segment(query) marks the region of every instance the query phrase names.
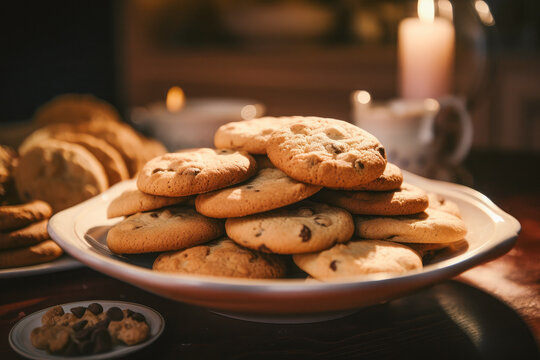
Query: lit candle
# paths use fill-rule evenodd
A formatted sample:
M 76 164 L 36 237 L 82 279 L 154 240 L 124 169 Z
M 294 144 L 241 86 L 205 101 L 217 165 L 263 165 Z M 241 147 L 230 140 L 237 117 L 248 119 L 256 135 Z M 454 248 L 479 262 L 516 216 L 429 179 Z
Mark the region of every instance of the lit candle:
M 435 17 L 434 0 L 418 0 L 418 18 L 406 18 L 399 24 L 398 35 L 398 56 L 399 56 L 401 96 L 405 98 L 436 98 L 450 93 L 452 84 L 455 44 L 455 34 L 453 24 L 444 18 Z

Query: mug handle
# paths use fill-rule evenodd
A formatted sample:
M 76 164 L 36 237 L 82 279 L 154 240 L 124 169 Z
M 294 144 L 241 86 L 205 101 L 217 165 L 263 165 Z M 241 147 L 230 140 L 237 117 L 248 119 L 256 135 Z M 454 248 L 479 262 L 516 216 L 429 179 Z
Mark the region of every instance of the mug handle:
M 455 149 L 448 159 L 452 164 L 459 164 L 465 157 L 468 153 L 471 147 L 473 139 L 473 126 L 471 117 L 465 106 L 465 102 L 459 97 L 449 95 L 437 99 L 440 105 L 440 108 L 450 108 L 457 112 L 460 121 L 461 129 L 460 139 Z

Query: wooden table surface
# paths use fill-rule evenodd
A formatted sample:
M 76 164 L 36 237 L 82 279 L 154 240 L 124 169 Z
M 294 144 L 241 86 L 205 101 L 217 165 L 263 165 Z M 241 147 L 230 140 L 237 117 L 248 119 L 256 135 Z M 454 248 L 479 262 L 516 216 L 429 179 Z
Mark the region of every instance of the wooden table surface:
M 87 268 L 27 277 L 0 280 L 0 359 L 16 359 L 20 358 L 9 346 L 8 335 L 11 328 L 19 319 L 33 312 L 56 304 L 82 300 L 103 299 L 130 301 L 147 305 L 159 311 L 166 319 L 166 330 L 155 343 L 129 357 L 135 359 L 171 359 L 182 358 L 186 359 L 321 358 L 433 358 L 540 359 L 538 344 L 540 337 L 540 193 L 539 184 L 540 154 L 481 152 L 476 151 L 470 155 L 465 165 L 472 174 L 475 181 L 472 186 L 489 197 L 504 210 L 518 219 L 523 227 L 516 245 L 510 252 L 498 259 L 472 269 L 455 278 L 393 301 L 359 310 L 351 315 L 339 319 L 309 324 L 267 324 L 237 320 L 213 313 L 205 309 L 167 300 Z

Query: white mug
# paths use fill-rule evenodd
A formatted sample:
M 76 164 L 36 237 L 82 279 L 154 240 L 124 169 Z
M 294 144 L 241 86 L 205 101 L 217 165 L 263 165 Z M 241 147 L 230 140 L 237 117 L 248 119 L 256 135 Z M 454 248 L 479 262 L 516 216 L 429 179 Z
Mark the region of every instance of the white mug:
M 435 177 L 440 171 L 441 167 L 457 167 L 469 152 L 473 138 L 473 127 L 471 118 L 462 99 L 454 96 L 447 96 L 437 99 L 412 100 L 408 99 L 395 99 L 382 103 L 372 103 L 366 92 L 357 91 L 352 94 L 354 124 L 376 136 L 386 149 L 388 160 L 401 168 L 424 176 Z M 460 123 L 460 130 L 454 147 L 449 151 L 441 150 L 442 137 L 448 135 L 441 131 L 436 131 L 436 122 L 438 115 L 444 110 L 448 110 L 456 113 Z

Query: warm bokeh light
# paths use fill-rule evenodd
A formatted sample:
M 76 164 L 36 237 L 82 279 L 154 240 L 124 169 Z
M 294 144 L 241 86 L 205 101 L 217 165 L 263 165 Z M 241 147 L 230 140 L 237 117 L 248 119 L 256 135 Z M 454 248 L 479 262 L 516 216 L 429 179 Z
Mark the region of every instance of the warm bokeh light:
M 371 101 L 371 97 L 370 93 L 364 90 L 359 90 L 361 91 L 357 91 L 355 97 L 356 97 L 356 101 L 360 103 L 361 104 L 367 104 Z
M 493 26 L 495 23 L 494 19 L 491 13 L 489 6 L 485 1 L 481 0 L 477 0 L 475 3 L 475 8 L 478 15 L 483 24 L 487 26 Z
M 257 115 L 257 109 L 255 105 L 245 105 L 241 110 L 241 116 L 243 120 L 250 120 L 256 117 Z
M 418 12 L 419 19 L 425 22 L 434 22 L 435 13 L 434 2 L 433 0 L 418 0 L 417 10 Z
M 428 98 L 424 100 L 424 106 L 426 110 L 433 112 L 438 111 L 440 106 L 438 101 L 434 99 L 430 98 Z
M 451 0 L 439 0 L 437 4 L 438 4 L 439 14 L 442 17 L 452 21 L 453 19 L 453 7 L 450 1 Z
M 166 100 L 166 105 L 167 109 L 171 112 L 177 112 L 181 110 L 185 103 L 185 97 L 184 92 L 181 88 L 177 86 L 173 86 L 168 90 Z

